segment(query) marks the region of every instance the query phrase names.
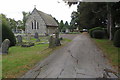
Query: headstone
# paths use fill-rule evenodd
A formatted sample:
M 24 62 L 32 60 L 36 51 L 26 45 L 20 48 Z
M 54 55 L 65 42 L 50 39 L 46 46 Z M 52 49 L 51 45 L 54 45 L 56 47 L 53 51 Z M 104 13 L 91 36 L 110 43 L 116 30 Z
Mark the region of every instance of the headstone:
M 49 48 L 54 48 L 55 46 L 55 38 L 52 36 L 50 36 L 49 43 Z
M 20 35 L 17 36 L 18 43 L 22 43 L 22 36 Z
M 59 34 L 58 29 L 55 33 L 55 44 L 56 46 L 60 46 L 61 45 L 59 37 Z
M 5 39 L 2 44 L 1 46 L 2 48 L 2 54 L 8 54 L 9 47 L 10 43 L 10 40 L 9 39 Z
M 36 42 L 40 42 L 39 36 L 37 32 L 36 32 L 34 36 L 34 37 L 36 40 Z
M 26 33 L 26 39 L 29 43 L 31 39 L 31 33 Z
M 38 33 L 36 32 L 34 36 L 34 38 L 38 39 L 39 37 Z

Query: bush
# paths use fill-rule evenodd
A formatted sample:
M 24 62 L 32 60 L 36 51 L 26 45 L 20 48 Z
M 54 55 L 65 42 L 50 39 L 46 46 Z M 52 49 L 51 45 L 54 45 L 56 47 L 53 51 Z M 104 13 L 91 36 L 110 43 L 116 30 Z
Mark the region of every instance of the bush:
M 89 30 L 90 37 L 91 36 L 93 39 L 93 35 L 92 34 L 94 30 L 104 30 L 100 27 L 96 27 Z
M 92 36 L 95 38 L 100 39 L 104 38 L 105 32 L 102 30 L 95 30 L 92 32 Z
M 115 32 L 120 29 L 120 27 L 116 27 L 112 28 L 112 35 L 114 39 Z
M 120 29 L 116 31 L 114 37 L 113 42 L 115 46 L 120 48 Z
M 9 26 L 7 22 L 8 21 L 3 20 L 2 23 L 2 43 L 5 39 L 9 39 L 10 41 L 10 46 L 15 46 L 16 42 L 15 36 L 14 35 L 10 28 L 7 26 Z

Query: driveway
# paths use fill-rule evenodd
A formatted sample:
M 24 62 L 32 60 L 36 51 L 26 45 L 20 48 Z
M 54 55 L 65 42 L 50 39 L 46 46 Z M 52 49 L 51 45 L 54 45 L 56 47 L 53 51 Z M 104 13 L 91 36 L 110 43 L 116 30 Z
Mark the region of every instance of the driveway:
M 105 76 L 113 78 L 116 78 L 116 76 L 111 73 L 106 74 L 107 70 L 109 71 L 110 70 L 114 71 L 112 67 L 110 65 L 107 60 L 102 53 L 99 48 L 96 47 L 96 46 L 86 34 L 77 34 L 73 35 L 65 34 L 60 36 L 68 38 L 67 37 L 67 35 L 69 39 L 72 39 L 72 42 L 69 43 L 65 46 L 59 49 L 54 51 L 53 54 L 52 54 L 44 60 L 40 62 L 31 70 L 26 73 L 22 78 L 103 78 L 101 77 Z

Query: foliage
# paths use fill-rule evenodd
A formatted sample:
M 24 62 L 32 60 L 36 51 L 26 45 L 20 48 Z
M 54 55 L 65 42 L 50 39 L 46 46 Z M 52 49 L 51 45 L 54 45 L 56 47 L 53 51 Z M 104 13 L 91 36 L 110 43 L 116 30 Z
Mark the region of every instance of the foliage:
M 112 28 L 112 35 L 114 39 L 115 32 L 120 29 L 120 27 L 116 27 Z
M 94 2 L 88 3 L 90 2 L 79 2 L 78 7 L 77 5 L 77 10 L 76 14 L 77 13 L 74 18 L 75 18 L 74 20 L 75 24 L 76 22 L 78 27 L 79 27 L 80 30 L 80 27 L 87 29 L 89 29 L 93 28 L 97 26 L 100 26 L 104 28 L 107 28 L 107 32 L 109 36 L 108 36 L 111 41 L 113 35 L 110 34 L 112 34 L 111 29 L 111 28 L 117 26 L 115 25 L 120 25 L 120 17 L 119 19 L 120 13 L 120 2 L 100 2 L 98 3 Z M 73 22 L 73 19 L 70 21 Z M 73 11 L 72 15 L 74 13 Z
M 59 24 L 59 29 L 61 33 L 64 26 L 64 23 L 62 19 Z
M 71 19 L 72 17 L 70 24 L 70 29 L 73 33 L 73 30 L 77 28 L 79 23 L 78 20 L 79 16 L 78 18 L 78 13 L 74 11 L 73 11 L 71 15 Z
M 92 33 L 93 37 L 99 39 L 100 39 L 104 38 L 105 32 L 102 30 L 94 30 Z
M 96 30 L 104 30 L 100 27 L 96 27 L 89 30 L 89 32 L 90 36 L 93 37 L 93 31 Z
M 113 41 L 115 46 L 120 48 L 120 29 L 115 32 L 114 40 Z
M 6 16 L 4 15 L 2 18 L 2 41 L 6 40 L 4 39 L 9 39 L 10 41 L 10 46 L 14 46 L 16 44 L 16 40 L 14 35 L 9 26 L 10 26 L 8 21 L 7 20 Z
M 29 15 L 30 15 L 30 12 L 26 12 L 24 11 L 22 12 L 23 16 L 23 21 L 22 19 L 23 23 L 23 28 L 25 31 L 25 25 Z
M 105 5 L 105 3 L 100 3 L 90 2 L 92 3 L 86 2 L 83 2 L 79 3 L 77 10 L 78 14 L 77 16 L 80 17 L 76 20 L 80 23 L 78 25 L 81 27 L 90 29 L 91 28 L 98 26 L 100 26 L 104 27 L 106 24 L 106 11 L 103 11 L 107 8 L 103 5 Z

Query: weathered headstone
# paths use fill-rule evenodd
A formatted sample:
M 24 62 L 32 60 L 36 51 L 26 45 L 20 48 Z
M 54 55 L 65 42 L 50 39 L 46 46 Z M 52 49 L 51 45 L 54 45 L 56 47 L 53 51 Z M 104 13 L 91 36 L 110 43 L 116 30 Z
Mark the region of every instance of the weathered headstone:
M 52 36 L 50 36 L 49 43 L 49 48 L 51 48 L 55 47 L 55 38 Z
M 39 37 L 38 33 L 36 32 L 34 36 L 34 38 L 38 39 Z
M 9 39 L 5 39 L 2 44 L 1 46 L 2 48 L 2 54 L 8 54 L 9 47 L 10 43 L 10 40 Z
M 18 35 L 17 38 L 18 43 L 22 43 L 22 36 L 20 35 Z
M 26 36 L 26 38 L 29 42 L 31 38 L 31 33 L 27 33 Z
M 59 34 L 58 29 L 55 33 L 55 44 L 56 46 L 60 46 L 61 45 L 59 37 Z
M 40 41 L 38 33 L 36 32 L 34 36 L 34 37 L 36 40 L 36 42 L 39 42 Z

